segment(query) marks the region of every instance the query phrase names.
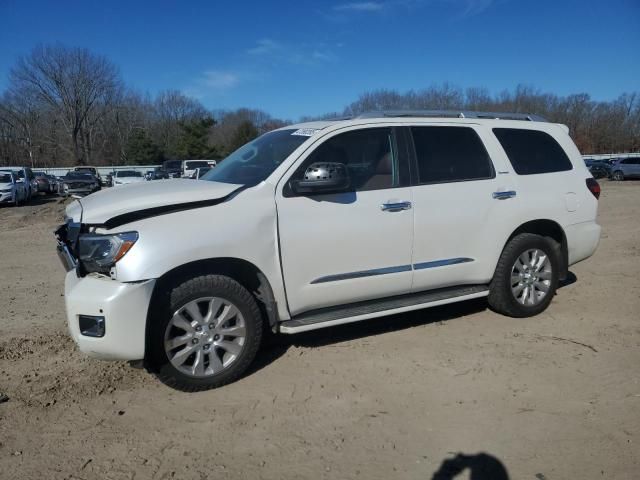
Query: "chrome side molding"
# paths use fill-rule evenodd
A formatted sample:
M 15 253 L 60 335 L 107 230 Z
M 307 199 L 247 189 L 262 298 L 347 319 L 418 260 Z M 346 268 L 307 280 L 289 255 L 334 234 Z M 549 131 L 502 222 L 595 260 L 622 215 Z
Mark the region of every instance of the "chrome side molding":
M 474 259 L 466 257 L 458 257 L 456 258 L 446 259 L 427 262 L 423 262 L 411 265 L 404 265 L 374 269 L 369 270 L 328 275 L 313 280 L 310 284 L 317 284 L 373 276 L 397 273 L 423 269 L 440 267 L 464 263 L 473 262 Z
M 465 257 L 457 257 L 459 258 L 446 259 L 428 262 L 424 262 L 412 265 L 415 270 L 425 269 L 458 264 L 470 262 L 474 261 L 473 259 Z

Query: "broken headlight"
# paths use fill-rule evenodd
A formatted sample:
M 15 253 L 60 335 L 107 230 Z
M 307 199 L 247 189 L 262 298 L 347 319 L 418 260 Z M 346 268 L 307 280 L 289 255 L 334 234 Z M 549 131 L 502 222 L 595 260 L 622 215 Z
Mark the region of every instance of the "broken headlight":
M 128 252 L 138 239 L 138 232 L 127 232 L 123 233 L 106 235 L 96 234 L 84 234 L 79 237 L 79 248 L 78 246 L 79 259 L 84 269 L 87 273 L 94 272 L 105 273 L 109 273 L 110 269 Z

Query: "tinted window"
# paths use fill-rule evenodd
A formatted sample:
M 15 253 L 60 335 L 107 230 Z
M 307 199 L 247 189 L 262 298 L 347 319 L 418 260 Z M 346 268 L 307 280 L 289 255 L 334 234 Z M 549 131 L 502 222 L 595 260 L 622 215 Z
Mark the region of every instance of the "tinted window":
M 572 169 L 572 164 L 564 151 L 554 138 L 544 132 L 532 130 L 520 129 L 494 128 L 493 131 L 504 149 L 517 174 L 524 175 L 566 171 Z
M 185 162 L 185 168 L 191 170 L 197 168 L 209 167 L 209 162 L 207 161 L 189 161 Z
M 490 158 L 479 137 L 473 129 L 465 127 L 411 127 L 413 137 L 418 166 L 419 183 L 433 183 L 494 178 L 494 173 Z
M 94 179 L 92 175 L 88 173 L 78 172 L 68 172 L 65 176 L 65 178 L 70 179 L 90 180 Z
M 182 161 L 180 160 L 168 160 L 163 163 L 164 168 L 168 170 L 175 169 L 180 169 L 182 165 Z
M 10 174 L 2 172 L 0 174 L 0 183 L 12 183 L 12 178 L 11 174 Z
M 329 139 L 319 146 L 305 161 L 302 166 L 298 168 L 292 179 L 302 179 L 306 169 L 311 163 L 320 162 L 338 162 L 346 165 L 349 175 L 352 189 L 356 191 L 376 190 L 395 187 L 400 185 L 400 175 L 398 159 L 393 140 L 393 131 L 389 128 L 371 128 L 343 133 Z
M 128 177 L 142 177 L 142 173 L 138 171 L 132 171 L 122 170 L 124 171 L 120 171 L 116 172 L 116 176 L 117 178 Z

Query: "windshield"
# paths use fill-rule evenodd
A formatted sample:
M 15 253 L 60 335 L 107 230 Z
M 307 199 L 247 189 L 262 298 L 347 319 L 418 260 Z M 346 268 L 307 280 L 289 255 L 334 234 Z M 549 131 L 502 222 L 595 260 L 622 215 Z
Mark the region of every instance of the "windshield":
M 96 173 L 96 169 L 93 167 L 77 167 L 76 166 L 75 171 L 80 172 L 90 173 L 94 174 Z
M 299 146 L 306 141 L 309 137 L 305 135 L 293 134 L 299 130 L 291 129 L 269 132 L 246 144 L 219 163 L 217 167 L 209 171 L 201 180 L 212 181 L 250 186 L 255 185 L 264 180 Z
M 70 179 L 91 180 L 93 179 L 92 175 L 88 173 L 74 172 L 68 172 L 65 177 L 65 178 Z
M 0 172 L 0 183 L 12 183 L 12 178 L 11 174 L 2 172 L 1 174 Z
M 142 173 L 137 171 L 120 171 L 116 172 L 116 177 L 120 178 L 125 177 L 142 177 Z

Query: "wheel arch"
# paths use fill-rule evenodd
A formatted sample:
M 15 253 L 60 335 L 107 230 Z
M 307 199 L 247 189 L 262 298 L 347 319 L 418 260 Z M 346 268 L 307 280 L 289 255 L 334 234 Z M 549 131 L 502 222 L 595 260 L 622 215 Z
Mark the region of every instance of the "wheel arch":
M 149 332 L 157 313 L 168 306 L 169 293 L 172 288 L 187 280 L 201 275 L 214 274 L 227 276 L 235 280 L 248 290 L 256 299 L 266 325 L 273 330 L 277 326 L 279 319 L 277 311 L 277 305 L 270 282 L 264 273 L 252 263 L 246 260 L 230 257 L 202 259 L 178 266 L 168 271 L 158 278 L 154 287 L 147 316 L 145 336 L 147 343 L 150 337 Z M 149 352 L 148 343 L 144 351 Z
M 529 233 L 549 237 L 556 241 L 559 247 L 558 253 L 561 260 L 561 267 L 559 273 L 559 279 L 562 280 L 566 279 L 568 272 L 568 245 L 566 235 L 563 228 L 555 221 L 548 219 L 536 219 L 524 223 L 515 229 L 508 238 L 503 246 L 503 250 L 512 238 L 523 233 Z

